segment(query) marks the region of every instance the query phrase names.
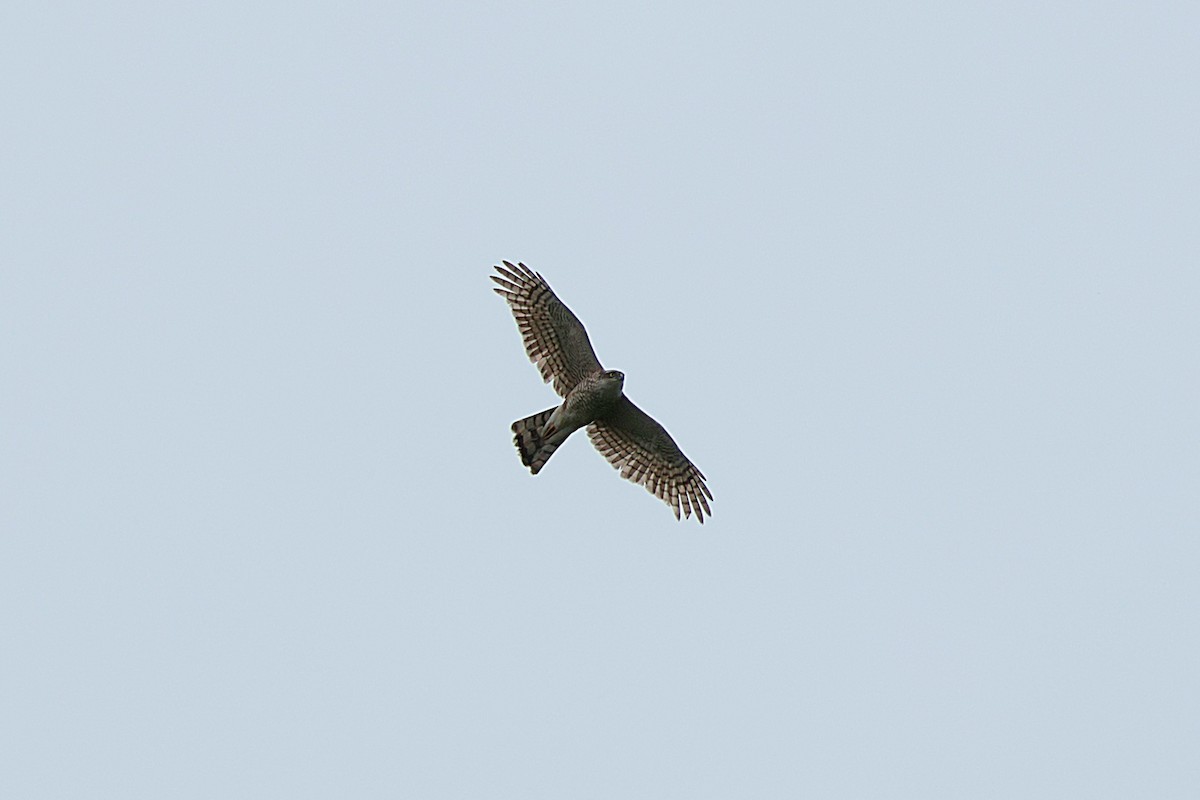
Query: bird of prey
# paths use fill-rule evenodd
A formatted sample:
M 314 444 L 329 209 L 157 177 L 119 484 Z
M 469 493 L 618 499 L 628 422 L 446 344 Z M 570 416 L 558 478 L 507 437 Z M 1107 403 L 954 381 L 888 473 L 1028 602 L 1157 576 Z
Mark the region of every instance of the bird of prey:
M 540 275 L 523 264 L 504 262 L 490 278 L 499 285 L 494 290 L 510 304 L 529 357 L 564 401 L 559 405 L 512 423 L 514 441 L 523 464 L 537 475 L 554 452 L 573 432 L 586 425 L 590 440 L 622 477 L 641 485 L 670 506 L 678 520 L 695 512 L 700 523 L 711 511 L 708 502 L 712 497 L 702 473 L 689 461 L 664 428 L 623 395 L 624 373 L 602 368 L 580 320 L 563 304 Z

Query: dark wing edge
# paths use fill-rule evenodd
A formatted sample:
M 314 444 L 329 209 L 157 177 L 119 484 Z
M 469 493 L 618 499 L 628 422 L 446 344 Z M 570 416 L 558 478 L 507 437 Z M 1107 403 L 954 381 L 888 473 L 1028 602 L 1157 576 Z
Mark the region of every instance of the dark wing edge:
M 708 502 L 713 497 L 700 470 L 686 457 L 663 427 L 622 395 L 613 413 L 588 425 L 588 435 L 593 444 L 612 466 L 620 471 L 621 477 L 643 486 L 670 507 L 678 520 L 695 512 L 700 523 L 704 522 L 705 514 L 712 515 Z
M 507 301 L 515 318 L 529 358 L 537 367 L 545 382 L 553 382 L 553 389 L 563 398 L 586 376 L 602 369 L 582 323 L 558 298 L 542 277 L 522 263 L 501 262 L 505 265 L 495 267 L 499 275 L 489 276 L 500 287 L 492 289 Z

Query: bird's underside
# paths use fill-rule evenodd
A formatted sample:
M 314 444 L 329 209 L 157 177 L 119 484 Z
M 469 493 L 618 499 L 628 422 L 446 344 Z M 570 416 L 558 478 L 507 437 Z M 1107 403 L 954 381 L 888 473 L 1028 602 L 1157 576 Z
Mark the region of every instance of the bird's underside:
M 529 357 L 564 400 L 562 404 L 512 423 L 514 441 L 523 462 L 536 475 L 561 444 L 577 429 L 586 427 L 591 442 L 625 478 L 641 485 L 671 507 L 677 519 L 695 513 L 701 524 L 711 512 L 708 502 L 712 497 L 703 475 L 684 455 L 664 428 L 623 395 L 623 373 L 603 369 L 578 318 L 560 301 L 541 276 L 524 265 L 505 262 L 491 278 L 499 285 L 495 290 L 510 304 Z

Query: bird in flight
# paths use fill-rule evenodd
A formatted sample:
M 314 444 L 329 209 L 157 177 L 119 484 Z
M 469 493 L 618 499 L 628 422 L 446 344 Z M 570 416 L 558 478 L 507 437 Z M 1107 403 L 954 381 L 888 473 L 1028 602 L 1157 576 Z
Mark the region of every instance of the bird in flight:
M 528 354 L 544 378 L 564 400 L 559 405 L 514 422 L 511 426 L 522 463 L 536 475 L 556 450 L 573 432 L 585 426 L 594 446 L 624 478 L 641 485 L 671 507 L 677 519 L 695 513 L 700 523 L 712 512 L 707 501 L 713 499 L 702 473 L 690 462 L 664 428 L 623 394 L 624 373 L 602 368 L 581 322 L 559 299 L 541 276 L 522 263 L 503 262 L 491 278 L 499 286 L 495 289 L 510 305 Z

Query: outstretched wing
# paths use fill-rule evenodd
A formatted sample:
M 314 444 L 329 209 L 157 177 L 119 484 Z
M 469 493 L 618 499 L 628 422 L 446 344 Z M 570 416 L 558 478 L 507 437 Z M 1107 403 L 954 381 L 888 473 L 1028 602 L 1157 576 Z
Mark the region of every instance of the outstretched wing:
M 602 369 L 581 322 L 557 297 L 542 277 L 521 263 L 517 265 L 504 261 L 504 267 L 495 267 L 501 276 L 489 276 L 501 287 L 493 289 L 509 303 L 523 338 L 529 358 L 535 363 L 547 383 L 553 380 L 553 388 L 563 398 L 586 376 Z
M 704 515 L 712 513 L 706 499 L 713 499 L 703 475 L 685 456 L 664 428 L 651 417 L 637 407 L 623 395 L 612 413 L 588 425 L 588 435 L 594 445 L 614 468 L 619 469 L 622 477 L 642 485 L 672 508 L 678 520 L 682 511 L 688 518 L 694 510 L 700 522 L 704 523 Z

